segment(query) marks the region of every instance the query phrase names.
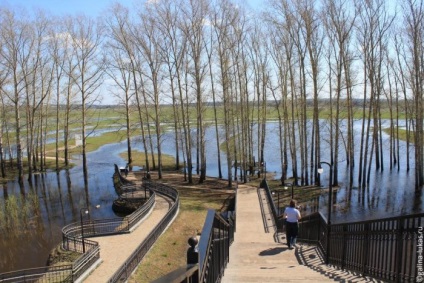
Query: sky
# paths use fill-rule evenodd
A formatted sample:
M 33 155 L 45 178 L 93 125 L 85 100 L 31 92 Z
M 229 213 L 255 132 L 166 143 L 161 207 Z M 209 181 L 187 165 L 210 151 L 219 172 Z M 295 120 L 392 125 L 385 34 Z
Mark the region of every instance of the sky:
M 132 7 L 135 2 L 142 1 L 145 0 L 0 0 L 0 7 L 8 7 L 14 10 L 21 8 L 30 13 L 33 11 L 40 9 L 55 16 L 70 15 L 74 15 L 82 13 L 95 18 L 102 15 L 103 12 L 114 3 L 118 2 L 127 7 Z M 243 3 L 247 3 L 255 11 L 260 9 L 261 5 L 265 0 L 235 0 L 236 2 Z M 105 91 L 101 91 L 103 94 L 103 98 L 101 104 L 108 104 L 106 105 L 114 104 L 114 98 Z
M 28 10 L 32 10 L 38 8 L 48 11 L 55 15 L 76 14 L 80 13 L 84 13 L 91 16 L 95 16 L 99 15 L 104 10 L 112 3 L 117 2 L 114 0 L 0 0 L 1 6 L 7 6 L 11 5 L 20 7 L 20 6 L 24 7 Z M 133 0 L 121 0 L 119 2 L 126 6 L 131 6 Z
M 102 12 L 114 2 L 118 2 L 127 7 L 131 7 L 136 0 L 0 0 L 0 6 L 2 7 L 7 6 L 18 7 L 22 7 L 30 11 L 37 8 L 40 8 L 46 11 L 48 11 L 54 15 L 58 15 L 75 14 L 84 13 L 90 16 L 94 16 L 95 17 L 101 15 Z M 264 0 L 238 0 L 242 3 L 244 2 L 249 4 L 253 9 L 257 8 L 261 5 Z

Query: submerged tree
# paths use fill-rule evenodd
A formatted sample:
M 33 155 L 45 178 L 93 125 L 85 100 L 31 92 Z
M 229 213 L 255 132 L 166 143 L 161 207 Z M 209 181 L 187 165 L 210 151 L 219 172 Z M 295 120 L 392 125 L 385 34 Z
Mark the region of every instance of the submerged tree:
M 94 20 L 84 16 L 80 16 L 71 20 L 69 30 L 72 40 L 72 46 L 76 62 L 76 66 L 72 74 L 72 79 L 78 89 L 80 97 L 81 109 L 81 128 L 82 150 L 84 182 L 87 187 L 88 182 L 87 151 L 87 138 L 93 131 L 87 131 L 87 120 L 89 119 L 88 110 L 98 98 L 98 90 L 103 81 L 103 59 L 99 51 L 100 51 L 102 40 L 102 35 L 101 30 Z

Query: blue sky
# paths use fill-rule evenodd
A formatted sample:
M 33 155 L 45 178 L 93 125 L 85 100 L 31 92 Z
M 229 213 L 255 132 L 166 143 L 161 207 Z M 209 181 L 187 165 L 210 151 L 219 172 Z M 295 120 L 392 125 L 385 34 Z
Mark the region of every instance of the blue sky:
M 36 8 L 40 8 L 44 10 L 48 11 L 55 15 L 71 14 L 84 13 L 91 16 L 97 16 L 101 14 L 111 3 L 118 2 L 126 6 L 132 6 L 135 0 L 65 0 L 0 0 L 0 6 L 5 6 L 22 7 L 30 11 Z M 252 8 L 257 8 L 265 0 L 240 0 L 240 2 L 244 2 L 249 3 Z
M 113 3 L 118 2 L 127 7 L 131 7 L 135 1 L 137 2 L 142 0 L 64 0 L 0 0 L 0 7 L 10 7 L 14 9 L 24 8 L 29 13 L 35 9 L 41 9 L 55 16 L 68 15 L 68 14 L 73 15 L 83 13 L 89 16 L 95 17 L 99 16 Z M 260 9 L 260 5 L 266 0 L 235 0 L 241 3 L 249 3 L 251 8 L 254 10 Z M 105 94 L 102 104 L 114 104 L 113 98 Z
M 68 14 L 85 13 L 89 15 L 97 16 L 107 7 L 112 3 L 117 1 L 113 0 L 48 0 L 0 0 L 1 6 L 9 5 L 21 7 L 25 7 L 27 10 L 31 10 L 35 8 L 41 8 L 52 13 L 56 15 Z M 120 0 L 122 4 L 130 6 L 133 0 Z

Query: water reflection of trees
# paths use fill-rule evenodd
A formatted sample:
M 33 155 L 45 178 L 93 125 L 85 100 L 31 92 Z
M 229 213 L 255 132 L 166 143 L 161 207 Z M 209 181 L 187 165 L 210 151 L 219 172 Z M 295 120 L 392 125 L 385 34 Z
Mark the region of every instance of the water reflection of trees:
M 4 201 L 0 202 L 0 230 L 2 233 L 6 233 L 10 236 L 15 237 L 19 236 L 20 234 L 29 233 L 35 229 L 39 225 L 37 220 L 40 216 L 40 205 L 38 195 L 34 192 L 30 192 L 25 195 L 11 195 L 4 199 Z
M 65 210 L 67 203 L 62 201 L 62 194 L 61 187 L 51 186 L 53 180 L 48 179 L 46 174 L 36 174 L 26 187 L 19 184 L 19 191 L 15 191 L 4 183 L 3 188 L 3 197 L 0 201 L 0 236 L 0 250 L 3 252 L 0 260 L 0 273 L 12 270 L 25 268 L 43 265 L 50 251 L 60 240 L 60 230 L 62 226 L 66 224 Z M 61 223 L 57 223 L 59 218 Z M 56 179 L 60 179 L 59 175 Z

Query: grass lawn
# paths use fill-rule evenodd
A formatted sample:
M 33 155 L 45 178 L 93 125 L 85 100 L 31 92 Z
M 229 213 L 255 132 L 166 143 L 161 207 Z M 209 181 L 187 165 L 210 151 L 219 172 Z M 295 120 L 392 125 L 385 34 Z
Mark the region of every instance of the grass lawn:
M 187 242 L 189 238 L 200 233 L 202 229 L 208 209 L 220 210 L 225 200 L 233 195 L 233 191 L 228 189 L 226 180 L 221 180 L 213 178 L 208 178 L 203 184 L 199 184 L 195 175 L 193 184 L 191 185 L 184 181 L 183 175 L 179 173 L 164 172 L 163 177 L 160 181 L 172 186 L 178 190 L 180 195 L 180 210 L 178 216 L 170 226 L 155 244 L 143 260 L 136 271 L 128 281 L 136 283 L 145 282 L 150 282 L 186 264 L 186 253 L 188 246 Z M 156 179 L 154 175 L 152 179 Z

